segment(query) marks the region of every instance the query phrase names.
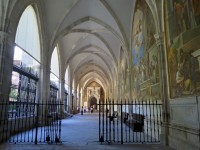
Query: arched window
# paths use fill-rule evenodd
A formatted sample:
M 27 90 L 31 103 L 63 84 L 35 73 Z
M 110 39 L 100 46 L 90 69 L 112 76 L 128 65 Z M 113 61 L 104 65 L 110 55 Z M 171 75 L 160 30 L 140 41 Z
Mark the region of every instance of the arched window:
M 58 53 L 58 49 L 59 48 L 55 47 L 52 54 L 51 61 L 51 66 L 50 81 L 50 97 L 51 101 L 55 101 L 54 102 L 56 101 L 58 97 L 59 77 L 59 68 Z
M 28 6 L 23 13 L 21 17 L 18 25 L 17 30 L 15 41 L 16 44 L 32 56 L 37 60 L 40 62 L 40 46 L 39 33 L 37 20 L 35 12 L 32 6 Z
M 32 6 L 28 6 L 24 11 L 20 18 L 17 28 L 17 30 L 15 40 L 14 54 L 13 63 L 13 69 L 11 83 L 10 98 L 9 100 L 13 102 L 11 108 L 15 108 L 15 116 L 13 113 L 9 113 L 10 117 L 14 117 L 16 116 L 20 117 L 20 115 L 24 115 L 24 113 L 31 115 L 33 114 L 32 110 L 33 108 L 28 109 L 24 107 L 18 106 L 14 103 L 15 102 L 31 103 L 35 103 L 37 94 L 37 84 L 39 79 L 38 74 L 39 74 L 40 60 L 40 43 L 38 25 L 36 15 L 34 10 Z M 13 109 L 12 112 L 14 112 Z

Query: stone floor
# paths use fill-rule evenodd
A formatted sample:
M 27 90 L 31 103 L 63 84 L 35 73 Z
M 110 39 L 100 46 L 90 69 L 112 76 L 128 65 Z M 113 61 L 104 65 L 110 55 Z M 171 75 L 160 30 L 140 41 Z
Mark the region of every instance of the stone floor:
M 62 120 L 62 133 L 61 131 L 62 143 L 60 144 L 37 144 L 38 145 L 26 143 L 19 143 L 15 144 L 9 143 L 1 144 L 0 146 L 0 150 L 123 150 L 172 150 L 171 148 L 162 146 L 158 144 L 122 144 L 124 145 L 119 144 L 111 143 L 113 144 L 102 143 L 102 144 L 98 142 L 98 115 L 97 113 L 89 114 L 91 113 L 86 113 L 83 115 L 78 114 L 73 116 L 73 117 Z

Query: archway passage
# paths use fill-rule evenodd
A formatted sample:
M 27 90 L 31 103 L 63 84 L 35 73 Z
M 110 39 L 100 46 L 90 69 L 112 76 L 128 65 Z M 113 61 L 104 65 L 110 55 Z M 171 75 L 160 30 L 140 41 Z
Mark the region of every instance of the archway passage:
M 91 98 L 90 96 L 88 103 L 89 101 L 89 105 L 90 109 L 92 106 L 95 111 L 97 108 L 97 100 L 93 95 Z

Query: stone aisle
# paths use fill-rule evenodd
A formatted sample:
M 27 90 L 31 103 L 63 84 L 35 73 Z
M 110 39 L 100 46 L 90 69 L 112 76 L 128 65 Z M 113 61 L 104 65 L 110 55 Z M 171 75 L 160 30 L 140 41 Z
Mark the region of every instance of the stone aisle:
M 18 144 L 5 143 L 5 144 L 0 145 L 0 150 L 123 150 L 173 150 L 167 147 L 163 147 L 157 144 L 123 144 L 125 145 L 115 144 L 109 145 L 105 143 L 102 144 L 98 142 L 98 113 L 92 113 L 94 114 L 86 113 L 83 115 L 78 114 L 73 116 L 73 117 L 62 120 L 62 133 L 61 131 L 62 139 L 62 144 L 52 145 L 44 144 L 40 144 L 36 145 L 27 143 L 23 144 L 18 143 Z

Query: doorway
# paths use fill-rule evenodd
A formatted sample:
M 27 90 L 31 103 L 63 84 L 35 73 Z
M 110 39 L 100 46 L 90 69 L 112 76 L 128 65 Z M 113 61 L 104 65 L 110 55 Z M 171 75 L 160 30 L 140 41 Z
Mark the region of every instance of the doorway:
M 90 109 L 92 106 L 95 111 L 97 108 L 97 99 L 93 96 L 89 98 L 88 105 Z

